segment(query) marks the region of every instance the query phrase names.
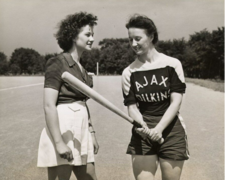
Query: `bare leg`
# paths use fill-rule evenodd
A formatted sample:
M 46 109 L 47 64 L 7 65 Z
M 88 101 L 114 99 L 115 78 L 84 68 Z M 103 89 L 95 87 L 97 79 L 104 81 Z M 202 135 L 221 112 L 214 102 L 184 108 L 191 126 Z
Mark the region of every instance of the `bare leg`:
M 72 166 L 68 165 L 62 165 L 54 167 L 49 167 L 48 170 L 48 180 L 69 180 L 71 175 L 72 170 Z
M 185 161 L 177 161 L 162 159 L 160 157 L 160 165 L 162 173 L 162 179 L 165 180 L 180 180 L 180 178 L 184 162 Z
M 77 179 L 78 180 L 97 180 L 96 174 L 95 171 L 95 167 L 94 163 L 88 163 L 87 165 L 77 166 L 73 166 L 73 171 Z
M 148 156 L 138 155 L 132 155 L 132 158 L 133 172 L 136 180 L 154 180 L 155 175 L 158 165 L 158 157 L 155 155 Z

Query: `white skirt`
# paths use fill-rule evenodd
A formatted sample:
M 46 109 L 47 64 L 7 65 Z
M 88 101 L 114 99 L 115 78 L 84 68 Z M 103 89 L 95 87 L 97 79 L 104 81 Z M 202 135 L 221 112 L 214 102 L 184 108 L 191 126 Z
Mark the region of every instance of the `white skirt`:
M 88 115 L 86 105 L 86 103 L 82 101 L 78 101 L 70 104 L 61 104 L 57 106 L 58 116 L 60 129 L 64 142 L 69 146 L 72 151 L 74 159 L 70 163 L 65 159 L 61 158 L 57 152 L 51 136 L 47 127 L 44 128 L 41 134 L 39 145 L 37 165 L 39 167 L 51 167 L 61 165 L 66 165 L 66 164 L 75 166 L 86 165 L 87 163 L 94 162 L 94 151 L 92 139 L 91 135 L 88 129 Z

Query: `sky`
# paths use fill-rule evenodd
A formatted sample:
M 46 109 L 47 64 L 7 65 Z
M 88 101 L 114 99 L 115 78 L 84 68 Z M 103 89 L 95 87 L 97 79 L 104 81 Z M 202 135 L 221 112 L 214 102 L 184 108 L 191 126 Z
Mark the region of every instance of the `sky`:
M 82 11 L 92 13 L 98 17 L 98 24 L 94 29 L 95 37 L 94 47 L 98 47 L 98 43 L 105 38 L 124 38 L 128 37 L 127 31 L 125 25 L 131 15 L 135 13 L 145 15 L 152 19 L 157 27 L 159 35 L 159 40 L 168 40 L 184 38 L 188 40 L 190 35 L 205 29 L 209 31 L 215 30 L 219 27 L 224 26 L 224 0 L 0 0 L 0 52 L 3 52 L 9 59 L 11 55 L 16 48 L 31 48 L 43 55 L 50 53 L 59 53 L 61 50 L 58 45 L 54 36 L 57 30 L 57 24 L 69 14 Z

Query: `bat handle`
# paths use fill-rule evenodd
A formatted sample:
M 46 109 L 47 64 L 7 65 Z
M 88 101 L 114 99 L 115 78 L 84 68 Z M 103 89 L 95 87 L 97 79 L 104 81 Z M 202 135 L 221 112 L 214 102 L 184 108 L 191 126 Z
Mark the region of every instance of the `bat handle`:
M 164 138 L 160 138 L 157 142 L 160 144 L 162 144 L 164 142 Z
M 143 127 L 139 122 L 135 121 L 132 122 L 132 123 L 135 127 L 139 128 Z M 159 144 L 162 144 L 164 142 L 164 138 L 160 138 L 158 141 Z M 150 137 L 150 131 L 151 131 L 149 128 L 148 134 Z
M 134 121 L 132 122 L 132 123 L 135 127 L 140 128 L 144 127 L 139 123 L 140 122 Z

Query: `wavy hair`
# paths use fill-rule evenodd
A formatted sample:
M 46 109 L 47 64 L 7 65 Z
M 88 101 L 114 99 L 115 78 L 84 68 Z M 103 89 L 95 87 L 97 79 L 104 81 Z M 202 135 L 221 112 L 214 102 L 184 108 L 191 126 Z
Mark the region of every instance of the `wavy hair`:
M 81 12 L 70 15 L 69 15 L 58 24 L 58 30 L 55 36 L 60 47 L 62 49 L 65 51 L 67 51 L 72 48 L 73 43 L 73 39 L 76 38 L 79 33 L 81 28 L 84 26 L 88 25 L 92 26 L 97 25 L 97 16 L 95 16 L 86 12 Z

